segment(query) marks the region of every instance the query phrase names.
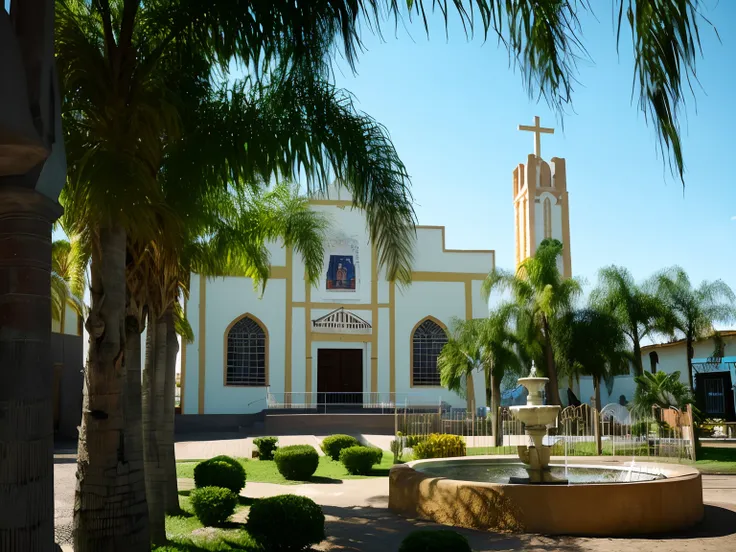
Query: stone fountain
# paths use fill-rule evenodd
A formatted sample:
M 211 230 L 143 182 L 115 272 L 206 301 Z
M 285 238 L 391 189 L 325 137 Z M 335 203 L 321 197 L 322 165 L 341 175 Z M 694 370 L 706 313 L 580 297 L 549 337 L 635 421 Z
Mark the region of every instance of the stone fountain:
M 549 466 L 551 447 L 543 445 L 543 439 L 547 432 L 547 426 L 555 421 L 561 407 L 557 405 L 544 405 L 542 392 L 549 378 L 537 376 L 536 369 L 533 361 L 531 371 L 528 377 L 518 379 L 518 383 L 524 386 L 528 391 L 527 405 L 509 407 L 515 418 L 525 424 L 525 433 L 531 438 L 533 445 L 529 446 L 524 445 L 518 446 L 518 455 L 524 464 L 528 477 L 512 477 L 510 483 L 545 484 L 567 484 L 566 479 L 556 477 L 551 474 Z

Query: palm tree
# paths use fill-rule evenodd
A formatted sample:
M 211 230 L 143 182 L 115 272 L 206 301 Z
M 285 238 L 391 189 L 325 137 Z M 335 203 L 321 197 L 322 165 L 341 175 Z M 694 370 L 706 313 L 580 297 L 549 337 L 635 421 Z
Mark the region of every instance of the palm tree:
M 561 371 L 577 378 L 581 375 L 592 376 L 595 394 L 596 408 L 601 409 L 600 386 L 602 380 L 611 380 L 614 376 L 628 373 L 631 357 L 631 353 L 627 346 L 625 333 L 618 320 L 608 312 L 592 307 L 567 312 L 559 321 L 554 336 L 556 357 Z
M 51 300 L 52 320 L 58 321 L 60 326 L 59 332 L 63 334 L 65 330 L 67 306 L 69 306 L 78 317 L 83 318 L 86 309 L 83 299 L 86 288 L 86 270 L 88 263 L 88 258 L 78 241 L 55 240 L 52 244 Z
M 530 341 L 523 346 L 530 356 L 539 351 L 543 352 L 545 374 L 549 379 L 547 394 L 547 399 L 550 404 L 560 404 L 558 376 L 555 358 L 553 332 L 558 319 L 571 310 L 574 302 L 581 292 L 580 283 L 574 279 L 562 279 L 557 264 L 557 258 L 561 255 L 563 244 L 557 240 L 544 239 L 541 243 L 534 256 L 527 259 L 520 265 L 515 275 L 504 271 L 495 270 L 489 274 L 482 286 L 483 297 L 488 298 L 494 289 L 510 289 L 517 309 L 518 330 Z
M 599 413 L 602 407 L 600 388 L 601 380 L 611 381 L 614 376 L 628 373 L 631 356 L 623 329 L 618 319 L 605 311 L 594 308 L 587 308 L 568 312 L 558 322 L 554 335 L 556 356 L 560 371 L 578 379 L 580 375 L 592 376 L 595 398 L 595 407 Z M 602 454 L 600 427 L 596 422 L 595 433 L 597 453 Z
M 637 386 L 632 402 L 632 408 L 637 412 L 643 415 L 651 415 L 653 407 L 666 408 L 674 407 L 681 410 L 693 402 L 692 392 L 680 379 L 681 373 L 677 371 L 670 373 L 659 371 L 653 374 L 646 371 L 635 378 Z
M 103 1 L 84 11 L 81 0 L 69 0 L 69 5 L 82 16 L 82 27 L 96 32 L 96 47 L 105 54 L 95 59 L 80 54 L 76 82 L 97 74 L 99 88 L 80 92 L 101 101 L 92 134 L 115 138 L 115 132 L 97 133 L 113 120 L 140 124 L 121 134 L 115 145 L 135 145 L 128 135 L 152 136 L 143 131 L 157 126 L 127 115 L 145 111 L 126 104 L 153 107 L 147 113 L 154 116 L 165 103 L 143 98 L 137 93 L 152 91 L 147 78 L 170 47 L 189 44 L 202 49 L 224 67 L 235 53 L 248 60 L 266 60 L 279 44 L 288 44 L 295 58 L 314 47 L 315 28 L 336 30 L 344 41 L 346 57 L 352 65 L 360 45 L 358 30 L 360 17 L 378 30 L 379 1 L 339 2 L 330 1 L 249 3 L 247 10 L 231 2 L 204 3 L 185 0 L 142 5 L 136 0 Z M 50 223 L 60 214 L 55 202 L 64 179 L 64 158 L 56 77 L 53 71 L 53 24 L 54 0 L 10 0 L 13 19 L 7 18 L 6 3 L 0 10 L 0 48 L 5 53 L 4 82 L 14 86 L 24 81 L 28 86 L 4 97 L 0 110 L 0 134 L 8 145 L 0 149 L 0 203 L 8 236 L 25 246 L 28 233 L 18 234 L 30 215 L 45 219 L 33 246 L 3 249 L 0 259 L 23 280 L 30 263 L 49 273 Z M 682 100 L 682 82 L 694 74 L 698 27 L 698 1 L 689 0 L 684 7 L 673 0 L 659 3 L 629 3 L 626 20 L 630 22 L 642 110 L 651 115 L 659 135 L 682 175 L 683 163 L 676 115 Z M 540 90 L 555 105 L 569 101 L 578 48 L 576 9 L 588 7 L 549 0 L 526 5 L 480 1 L 454 3 L 464 26 L 472 31 L 477 9 L 484 33 L 497 32 L 523 68 L 527 88 L 535 93 Z M 95 327 L 112 330 L 99 342 L 113 352 L 93 357 L 103 373 L 109 371 L 122 347 L 112 336 L 121 325 L 120 302 L 123 261 L 115 261 L 116 270 L 94 280 L 105 285 L 92 303 L 108 297 L 107 306 L 95 309 Z M 109 181 L 110 200 L 119 199 L 139 167 L 130 154 L 135 148 L 89 150 L 86 160 L 104 157 L 109 163 L 89 163 L 88 172 Z M 39 542 L 41 547 L 51 546 L 52 503 L 50 497 L 46 502 L 30 500 L 25 525 L 0 525 L 0 532 L 25 551 L 27 542 Z M 15 362 L 16 372 L 28 374 L 30 384 L 13 378 L 0 383 L 13 399 L 0 402 L 1 409 L 14 409 L 14 401 L 26 396 L 30 402 L 49 395 L 39 375 L 51 361 L 40 356 L 37 361 Z M 50 335 L 43 316 L 13 314 L 10 326 L 29 335 L 28 348 L 46 351 Z M 107 260 L 108 250 L 123 256 L 124 241 L 116 230 L 115 205 L 104 217 L 95 238 L 105 253 L 97 256 Z M 31 478 L 51 486 L 52 442 L 46 437 L 46 459 Z M 7 462 L 18 462 L 34 438 L 18 431 L 7 437 L 19 454 Z M 47 281 L 32 290 L 44 311 L 49 301 Z M 134 36 L 142 19 L 148 36 L 143 49 L 136 52 Z M 428 22 L 422 0 L 406 0 L 408 9 Z M 0 288 L 0 301 L 9 308 L 16 294 L 13 288 Z M 13 495 L 32 492 L 21 480 L 10 482 Z M 62 34 L 57 46 L 62 57 L 69 37 Z M 388 12 L 397 15 L 401 2 L 388 3 Z M 57 0 L 57 14 L 65 11 L 67 4 Z M 447 21 L 447 3 L 437 3 Z M 50 412 L 52 404 L 47 400 L 38 407 Z M 68 65 L 59 63 L 69 84 Z M 114 166 L 127 169 L 117 179 Z M 0 520 L 15 519 L 0 510 Z M 84 44 L 67 61 L 86 50 Z M 117 291 L 108 279 L 117 277 Z M 18 249 L 27 253 L 28 257 L 17 255 Z M 41 172 L 35 167 L 46 160 Z M 42 380 L 51 385 L 49 374 Z
M 176 356 L 178 349 L 175 324 L 182 296 L 188 294 L 190 273 L 198 273 L 201 277 L 248 276 L 262 289 L 266 284 L 270 264 L 266 242 L 278 240 L 301 255 L 305 262 L 308 278 L 313 282 L 318 281 L 323 259 L 323 239 L 327 221 L 321 214 L 311 209 L 306 198 L 297 196 L 289 186 L 281 185 L 264 194 L 246 194 L 240 197 L 233 194 L 223 194 L 218 213 L 208 212 L 206 216 L 194 217 L 201 224 L 184 230 L 189 242 L 178 252 L 159 245 L 172 243 L 163 236 L 161 240 L 147 244 L 141 254 L 136 255 L 135 266 L 128 272 L 142 275 L 136 278 L 146 282 L 144 293 L 136 299 L 146 305 L 149 321 L 146 345 L 146 360 L 143 373 L 143 425 L 146 477 L 152 540 L 158 543 L 165 539 L 164 513 L 173 513 L 179 510 L 174 453 L 174 413 Z M 190 198 L 188 207 L 202 209 L 202 202 Z M 140 334 L 134 337 L 140 345 Z
M 129 239 L 146 243 L 160 238 L 161 221 L 172 214 L 159 180 L 161 167 L 178 173 L 181 192 L 186 194 L 187 174 L 207 174 L 209 187 L 234 190 L 259 189 L 272 178 L 291 178 L 305 172 L 309 189 L 325 190 L 331 171 L 353 194 L 355 206 L 366 210 L 371 239 L 379 250 L 379 262 L 392 280 L 409 281 L 414 220 L 407 174 L 384 129 L 369 117 L 355 111 L 349 96 L 325 82 L 324 43 L 311 43 L 333 35 L 332 28 L 310 18 L 283 23 L 283 14 L 269 4 L 262 15 L 253 11 L 225 13 L 229 5 L 180 6 L 179 11 L 153 4 L 126 3 L 123 17 L 114 19 L 104 3 L 60 2 L 57 11 L 59 64 L 62 70 L 70 178 L 64 193 L 64 206 L 76 213 L 74 233 L 84 235 L 91 245 L 91 308 L 87 324 L 91 335 L 79 446 L 78 485 L 75 514 L 75 549 L 80 550 L 106 549 L 145 550 L 149 545 L 145 493 L 140 491 L 143 469 L 140 447 L 125 444 L 138 436 L 136 406 L 126 400 L 127 387 L 138 385 L 133 375 L 127 379 L 125 359 L 126 314 L 132 307 L 126 292 L 126 253 Z M 211 97 L 219 97 L 216 110 L 207 112 L 212 121 L 226 113 L 232 125 L 225 133 L 211 134 L 197 146 L 206 151 L 219 146 L 220 162 L 213 167 L 203 164 L 192 143 L 178 150 L 190 152 L 188 172 L 182 164 L 166 164 L 172 138 L 187 136 L 187 86 L 197 79 L 180 78 L 186 68 L 199 77 L 198 84 Z M 211 68 L 214 59 L 225 64 L 234 56 L 257 63 L 279 56 L 264 73 L 273 80 L 226 89 L 212 85 Z M 122 501 L 99 504 L 99 487 Z M 254 15 L 261 17 L 255 27 L 248 24 Z M 265 103 L 250 100 L 264 95 Z M 192 16 L 202 24 L 190 26 Z M 198 15 L 183 7 L 202 10 Z
M 693 380 L 692 359 L 694 355 L 693 343 L 699 339 L 705 338 L 714 333 L 715 323 L 727 323 L 736 318 L 736 296 L 729 286 L 721 280 L 710 282 L 704 280 L 698 288 L 693 287 L 686 272 L 679 267 L 671 267 L 654 276 L 653 280 L 657 295 L 666 306 L 670 315 L 663 325 L 682 335 L 686 342 L 686 353 L 689 387 L 693 389 Z
M 500 446 L 502 442 L 499 413 L 501 402 L 501 383 L 505 375 L 521 373 L 522 367 L 517 351 L 518 340 L 510 328 L 514 305 L 504 305 L 493 311 L 487 319 L 454 320 L 451 326 L 450 337 L 438 357 L 438 367 L 440 371 L 442 385 L 455 392 L 461 392 L 467 388 L 466 380 L 472 376 L 472 371 L 483 370 L 487 384 L 488 403 L 491 409 L 491 421 L 495 445 Z
M 599 285 L 591 294 L 591 304 L 609 313 L 617 319 L 623 330 L 633 345 L 633 359 L 636 375 L 640 375 L 644 372 L 641 356 L 641 340 L 651 335 L 657 331 L 668 316 L 666 303 L 654 294 L 649 292 L 642 286 L 637 285 L 627 268 L 616 266 L 610 266 L 599 270 Z

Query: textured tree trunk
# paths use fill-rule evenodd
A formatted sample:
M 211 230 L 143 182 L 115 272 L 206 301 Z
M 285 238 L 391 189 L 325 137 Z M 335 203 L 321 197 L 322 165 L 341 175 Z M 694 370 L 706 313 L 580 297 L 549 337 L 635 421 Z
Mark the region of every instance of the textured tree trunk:
M 164 431 L 161 425 L 165 408 L 166 374 L 166 335 L 167 331 L 165 317 L 161 316 L 154 321 L 149 320 L 146 342 L 146 356 L 143 374 L 142 392 L 145 471 L 150 521 L 151 539 L 154 544 L 165 543 L 166 479 L 165 458 L 162 457 L 162 440 L 165 440 Z
M 551 343 L 551 334 L 548 322 L 545 317 L 543 323 L 544 329 L 545 343 L 544 347 L 545 351 L 545 357 L 547 373 L 546 375 L 549 379 L 547 386 L 547 403 L 553 405 L 560 405 L 559 386 L 558 378 L 555 361 L 554 360 L 554 354 Z
M 492 424 L 494 439 L 494 446 L 502 446 L 503 442 L 502 426 L 500 413 L 501 403 L 501 378 L 494 376 L 491 370 L 491 408 Z
M 142 409 L 141 386 L 141 336 L 143 329 L 143 321 L 137 316 L 129 313 L 126 318 L 125 364 L 126 368 L 125 407 L 125 422 L 126 451 L 131 468 L 130 477 L 132 483 L 134 480 L 136 494 L 146 497 L 143 446 Z M 147 515 L 144 519 L 146 526 L 145 531 L 149 532 Z
M 65 330 L 66 308 L 66 303 L 65 301 L 61 309 L 60 316 L 60 324 L 59 333 L 64 336 Z
M 117 552 L 150 551 L 150 541 L 147 526 L 147 514 L 146 495 L 140 491 L 141 464 L 129 455 L 125 419 L 126 399 L 125 328 L 126 304 L 125 256 L 126 234 L 121 227 L 99 229 L 99 247 L 93 248 L 91 271 L 91 308 L 86 327 L 90 336 L 84 387 L 83 405 L 78 450 L 78 463 L 74 518 L 74 548 L 76 552 Z
M 54 550 L 53 448 L 52 364 L 50 354 L 51 318 L 50 283 L 51 259 L 51 226 L 62 210 L 57 204 L 34 190 L 12 187 L 0 183 L 0 550 L 12 552 L 45 552 Z
M 692 363 L 692 359 L 694 355 L 693 340 L 689 335 L 686 342 L 687 344 L 687 352 L 686 350 L 687 358 L 687 364 L 688 374 L 690 389 L 694 390 L 693 372 Z
M 594 432 L 597 455 L 601 456 L 602 452 L 601 430 L 600 423 L 601 398 L 600 387 L 600 376 L 593 376 L 595 402 L 594 421 Z
M 639 376 L 643 374 L 643 365 L 641 357 L 641 350 L 640 341 L 637 335 L 635 333 L 633 338 L 634 346 L 634 365 L 636 373 L 635 375 Z
M 162 425 L 161 454 L 164 459 L 165 485 L 164 497 L 165 501 L 165 509 L 167 514 L 174 514 L 180 511 L 178 495 L 174 439 L 175 421 L 176 375 L 176 360 L 179 349 L 179 345 L 174 325 L 173 306 L 167 310 L 165 317 L 166 323 L 166 362 L 165 385 L 165 397 Z

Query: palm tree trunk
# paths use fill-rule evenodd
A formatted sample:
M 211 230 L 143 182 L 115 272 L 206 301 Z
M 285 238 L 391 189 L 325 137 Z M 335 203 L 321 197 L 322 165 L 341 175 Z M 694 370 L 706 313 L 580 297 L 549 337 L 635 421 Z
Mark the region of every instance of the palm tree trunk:
M 594 421 L 594 432 L 596 447 L 596 454 L 600 456 L 602 453 L 602 448 L 600 420 L 601 401 L 600 382 L 600 377 L 594 374 L 593 378 L 595 402 Z
M 500 412 L 501 404 L 501 378 L 494 376 L 491 370 L 491 412 L 494 441 L 494 446 L 502 446 L 503 442 L 502 428 Z
M 642 375 L 643 371 L 643 365 L 641 355 L 641 350 L 640 341 L 636 333 L 633 340 L 634 350 L 634 365 L 636 373 L 635 375 L 638 376 Z
M 165 483 L 166 487 L 164 493 L 165 510 L 167 514 L 174 514 L 180 512 L 177 483 L 174 439 L 176 384 L 176 363 L 179 346 L 178 340 L 174 325 L 174 317 L 173 306 L 170 306 L 165 315 L 166 329 L 166 353 L 165 392 L 163 418 L 161 422 L 162 433 L 160 442 L 161 454 L 164 460 Z
M 60 314 L 60 326 L 59 333 L 64 336 L 65 330 L 66 308 L 66 299 L 62 302 L 62 306 Z
M 554 354 L 551 343 L 551 337 L 549 324 L 545 316 L 543 320 L 545 342 L 544 347 L 547 372 L 546 376 L 550 379 L 547 385 L 547 403 L 553 405 L 560 405 L 559 386 L 558 378 L 554 358 Z
M 151 539 L 154 544 L 162 544 L 166 541 L 165 524 L 165 501 L 166 475 L 164 458 L 161 457 L 161 442 L 163 435 L 163 430 L 160 424 L 163 418 L 165 395 L 166 334 L 165 317 L 161 316 L 151 324 L 150 317 L 146 340 L 146 356 L 143 374 L 142 393 L 145 473 L 151 531 Z
M 0 486 L 0 550 L 14 552 L 51 552 L 54 548 L 53 440 L 52 363 L 50 353 L 51 325 L 50 273 L 51 269 L 51 224 L 61 213 L 61 208 L 45 196 L 33 190 L 0 184 L 0 329 Z
M 99 229 L 99 245 L 93 249 L 91 268 L 91 308 L 87 324 L 90 336 L 84 387 L 83 407 L 78 448 L 78 463 L 74 518 L 74 548 L 76 552 L 119 551 L 150 551 L 150 543 L 146 520 L 147 514 L 146 497 L 130 479 L 140 472 L 140 466 L 129 456 L 125 416 L 126 392 L 125 339 L 126 280 L 125 275 L 126 234 L 123 228 L 114 227 Z
M 135 485 L 135 493 L 146 497 L 143 447 L 142 412 L 141 391 L 141 336 L 143 328 L 142 320 L 136 315 L 129 314 L 126 318 L 126 350 L 125 354 L 126 374 L 125 418 L 126 438 L 126 450 L 129 462 L 135 466 L 135 471 L 131 468 L 131 485 Z M 146 532 L 149 532 L 147 515 L 145 518 Z
M 694 355 L 693 341 L 692 337 L 688 336 L 686 341 L 687 347 L 686 353 L 687 355 L 687 362 L 688 374 L 690 389 L 694 391 L 693 370 L 692 363 L 692 359 Z

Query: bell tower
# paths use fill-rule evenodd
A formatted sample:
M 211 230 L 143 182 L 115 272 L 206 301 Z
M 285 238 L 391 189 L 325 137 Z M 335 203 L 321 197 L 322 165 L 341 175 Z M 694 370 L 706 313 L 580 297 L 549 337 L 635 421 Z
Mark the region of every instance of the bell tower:
M 553 134 L 555 129 L 541 127 L 538 115 L 533 126 L 519 125 L 518 130 L 535 132 L 534 153 L 529 155 L 526 163 L 519 164 L 513 171 L 513 198 L 516 242 L 515 259 L 517 268 L 527 258 L 533 256 L 540 243 L 547 238 L 558 239 L 563 245 L 563 253 L 558 262 L 558 267 L 563 277 L 568 278 L 572 276 L 569 219 L 569 203 L 566 182 L 566 170 L 565 159 L 552 157 L 549 164 L 541 156 L 541 134 Z

